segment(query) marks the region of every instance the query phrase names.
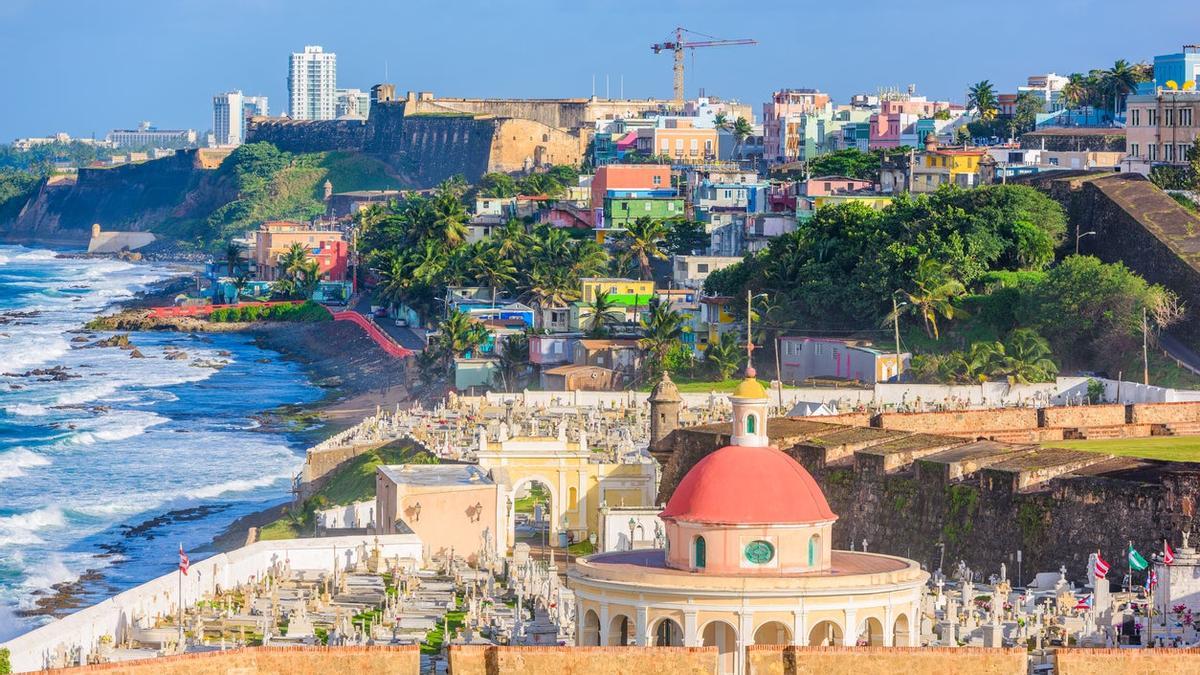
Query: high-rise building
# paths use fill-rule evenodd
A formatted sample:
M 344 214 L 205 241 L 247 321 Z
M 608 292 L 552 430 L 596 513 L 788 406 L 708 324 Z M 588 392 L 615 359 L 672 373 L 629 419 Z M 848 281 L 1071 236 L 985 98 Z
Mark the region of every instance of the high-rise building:
M 338 118 L 348 117 L 366 119 L 369 114 L 371 99 L 370 93 L 354 88 L 348 89 L 336 89 L 336 96 L 335 113 Z
M 197 135 L 194 129 L 178 129 L 172 130 L 155 128 L 147 120 L 140 123 L 136 129 L 113 130 L 107 134 L 106 140 L 116 148 L 141 148 L 146 147 L 169 148 L 194 147 L 197 142 Z
M 328 120 L 336 118 L 336 54 L 329 52 L 324 52 L 321 46 L 306 45 L 302 53 L 292 53 L 289 64 L 289 112 L 292 119 L 301 120 Z
M 213 100 L 213 135 L 217 146 L 237 146 L 244 142 L 246 130 L 246 120 L 255 116 L 265 116 L 269 114 L 268 100 L 266 96 L 246 96 L 239 90 L 214 95 Z

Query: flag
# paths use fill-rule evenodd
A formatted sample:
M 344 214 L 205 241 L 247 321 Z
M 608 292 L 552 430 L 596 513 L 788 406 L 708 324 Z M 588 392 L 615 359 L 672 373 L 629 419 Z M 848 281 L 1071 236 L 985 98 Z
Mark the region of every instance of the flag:
M 1168 542 L 1164 538 L 1163 543 L 1163 562 L 1168 565 L 1172 564 L 1175 556 L 1173 551 Z
M 1157 585 L 1158 581 L 1157 575 L 1155 570 L 1151 569 L 1148 575 L 1147 589 L 1151 590 Z
M 1110 564 L 1105 561 L 1097 551 L 1093 567 L 1094 575 L 1096 579 L 1104 579 L 1110 568 Z
M 1128 562 L 1130 569 L 1139 571 L 1144 570 L 1148 567 L 1147 561 L 1130 545 L 1128 553 Z
M 188 557 L 184 551 L 180 543 L 179 550 L 179 569 L 183 575 L 187 575 L 189 567 L 189 561 Z
M 1074 609 L 1079 610 L 1087 610 L 1092 608 L 1093 604 L 1093 596 L 1094 595 L 1090 594 L 1081 598 L 1080 598 L 1074 608 Z

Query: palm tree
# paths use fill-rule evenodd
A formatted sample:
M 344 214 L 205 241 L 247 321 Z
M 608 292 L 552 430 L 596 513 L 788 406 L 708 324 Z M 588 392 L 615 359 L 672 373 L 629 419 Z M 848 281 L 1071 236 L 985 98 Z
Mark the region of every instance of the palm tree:
M 727 115 L 723 112 L 718 112 L 713 119 L 714 127 L 718 130 L 730 130 L 731 123 Z
M 608 333 L 609 325 L 624 320 L 624 312 L 618 309 L 616 304 L 609 300 L 609 294 L 604 291 L 599 291 L 591 302 L 586 305 L 581 313 L 586 331 L 591 338 L 602 337 Z
M 380 301 L 386 304 L 397 304 L 402 303 L 407 293 L 410 278 L 405 259 L 399 256 L 391 257 L 388 266 L 375 270 L 380 279 L 379 283 L 376 287 L 376 293 Z
M 510 336 L 502 342 L 502 348 L 497 350 L 498 368 L 493 377 L 497 384 L 507 392 L 511 392 L 521 387 L 525 375 L 528 370 L 529 350 L 528 336 L 523 333 Z
M 491 290 L 493 309 L 495 306 L 498 288 L 502 285 L 506 285 L 515 281 L 517 270 L 512 260 L 499 254 L 498 248 L 490 247 L 482 247 L 472 261 L 476 280 L 487 284 Z
M 579 298 L 577 280 L 570 275 L 569 271 L 558 267 L 538 268 L 530 276 L 530 286 L 525 295 L 538 310 L 536 323 L 540 324 L 544 309 L 561 307 Z
M 949 265 L 930 258 L 922 258 L 911 281 L 913 285 L 913 291 L 901 291 L 907 299 L 907 303 L 885 317 L 884 324 L 889 324 L 895 320 L 898 312 L 915 311 L 921 317 L 926 334 L 935 340 L 940 338 L 937 320 L 939 315 L 948 320 L 958 317 L 966 317 L 966 312 L 954 306 L 953 301 L 965 293 L 965 286 L 952 276 L 952 271 Z
M 659 246 L 665 241 L 668 229 L 663 221 L 642 216 L 628 225 L 624 234 L 624 246 L 637 258 L 641 280 L 649 280 L 652 275 L 650 264 L 650 258 L 666 259 L 667 255 Z
M 1068 80 L 1061 91 L 1061 96 L 1064 103 L 1068 109 L 1074 109 L 1082 105 L 1087 96 L 1087 86 L 1086 79 L 1081 73 L 1073 73 L 1068 76 Z
M 462 356 L 473 351 L 486 342 L 488 335 L 486 328 L 468 314 L 455 309 L 439 327 L 439 332 L 435 339 L 435 343 L 438 350 L 448 357 L 453 358 Z
M 1010 332 L 1004 344 L 1004 359 L 1002 363 L 1003 375 L 1008 378 L 1009 384 L 1050 381 L 1057 374 L 1058 368 L 1051 358 L 1052 352 L 1047 341 L 1032 329 L 1020 328 Z
M 433 199 L 432 208 L 432 219 L 430 223 L 430 236 L 436 237 L 452 247 L 460 245 L 466 239 L 467 233 L 466 225 L 469 220 L 469 215 L 458 197 L 451 190 L 439 191 Z
M 1119 97 L 1135 91 L 1138 80 L 1138 73 L 1135 66 L 1123 59 L 1118 59 L 1112 67 L 1104 72 L 1104 80 L 1113 97 L 1113 112 L 1115 116 L 1119 109 Z
M 528 234 L 524 223 L 516 219 L 509 219 L 500 231 L 492 235 L 497 241 L 497 250 L 500 255 L 514 261 L 523 256 L 529 248 L 528 241 Z
M 650 301 L 648 315 L 640 320 L 643 337 L 638 340 L 638 347 L 650 354 L 652 362 L 656 366 L 661 365 L 663 359 L 672 346 L 677 344 L 683 331 L 684 318 L 682 314 L 670 308 L 668 304 L 655 297 Z
M 745 347 L 739 343 L 738 336 L 732 331 L 727 331 L 721 335 L 719 340 L 709 343 L 704 354 L 704 362 L 718 381 L 728 380 L 736 370 L 744 364 L 746 356 Z
M 987 80 L 983 80 L 970 87 L 968 93 L 968 109 L 975 109 L 980 120 L 989 121 L 996 117 L 998 112 L 997 101 L 993 85 Z
M 239 273 L 233 280 L 233 284 L 235 292 L 234 304 L 238 303 L 249 281 L 249 276 L 244 273 Z
M 297 242 L 290 245 L 278 259 L 277 269 L 281 271 L 283 275 L 291 280 L 295 280 L 302 267 L 307 261 L 309 257 L 309 251 L 302 243 Z
M 298 293 L 307 299 L 311 299 L 318 286 L 321 274 L 320 267 L 320 263 L 316 260 L 308 260 L 299 266 L 296 284 Z
M 226 245 L 224 253 L 227 264 L 228 273 L 230 277 L 236 277 L 238 273 L 237 271 L 240 263 L 243 247 L 239 244 L 230 240 Z
M 735 140 L 735 147 L 734 152 L 739 158 L 741 155 L 741 150 L 745 142 L 753 133 L 753 128 L 749 121 L 742 117 L 738 117 L 733 124 L 731 129 Z

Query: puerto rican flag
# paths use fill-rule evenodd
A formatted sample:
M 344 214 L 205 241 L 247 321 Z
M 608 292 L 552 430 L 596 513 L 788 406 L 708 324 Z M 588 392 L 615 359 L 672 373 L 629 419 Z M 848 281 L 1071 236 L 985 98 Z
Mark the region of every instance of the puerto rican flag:
M 181 543 L 179 549 L 179 570 L 184 575 L 188 575 L 189 563 L 189 559 L 185 552 Z
M 1074 609 L 1079 610 L 1087 610 L 1092 608 L 1093 604 L 1093 594 L 1086 595 L 1088 596 L 1080 598 L 1074 608 Z
M 1163 563 L 1169 565 L 1173 563 L 1175 556 L 1174 552 L 1165 538 L 1163 544 Z
M 1155 570 L 1151 569 L 1149 573 L 1148 578 L 1147 586 L 1148 590 L 1152 590 L 1156 586 L 1158 582 L 1158 578 Z
M 1103 559 L 1098 550 L 1097 552 L 1093 568 L 1095 578 L 1100 579 L 1105 579 L 1110 568 L 1110 564 Z

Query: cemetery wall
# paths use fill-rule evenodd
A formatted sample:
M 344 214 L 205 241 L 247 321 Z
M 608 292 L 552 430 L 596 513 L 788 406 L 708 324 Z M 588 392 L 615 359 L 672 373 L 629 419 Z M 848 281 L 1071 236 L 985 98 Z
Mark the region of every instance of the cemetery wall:
M 1038 426 L 1052 428 L 1076 428 L 1096 426 L 1118 426 L 1126 423 L 1126 406 L 1119 404 L 1110 404 L 1106 405 L 1097 405 L 1062 407 L 1050 407 L 1042 409 L 1042 417 Z
M 1106 675 L 1143 675 L 1147 673 L 1179 674 L 1200 672 L 1200 649 L 1121 649 L 1105 648 L 1101 649 L 1057 649 L 1054 656 L 1055 674 L 1060 675 L 1093 675 L 1100 672 Z
M 1137 424 L 1162 424 L 1200 422 L 1200 402 L 1178 402 L 1177 403 L 1137 404 L 1131 406 L 1131 422 Z
M 565 672 L 574 675 L 641 675 L 649 673 L 656 675 L 709 675 L 717 669 L 717 649 L 713 647 L 504 647 L 481 645 L 452 645 L 449 650 L 449 675 L 496 675 L 518 673 L 525 675 L 557 675 Z
M 420 654 L 418 645 L 404 646 L 334 647 L 257 647 L 181 655 L 119 663 L 100 664 L 55 671 L 71 675 L 90 673 L 109 675 L 227 675 L 231 673 L 254 673 L 258 675 L 328 675 L 332 673 L 376 673 L 384 675 L 418 675 L 420 671 Z
M 867 647 L 804 647 L 773 645 L 750 645 L 748 651 L 749 675 L 893 675 L 900 673 L 907 675 L 944 675 L 948 673 L 970 673 L 974 675 L 1022 675 L 1027 672 L 1027 656 L 1025 649 L 972 648 L 968 649 L 945 648 Z
M 330 570 L 336 560 L 340 570 L 351 570 L 364 557 L 363 549 L 374 546 L 377 540 L 383 557 L 422 559 L 422 545 L 417 535 L 405 534 L 373 537 L 352 536 L 258 542 L 235 550 L 192 562 L 182 585 L 184 603 L 190 604 L 220 588 L 232 588 L 253 578 L 259 578 L 286 559 L 294 569 Z M 16 637 L 0 646 L 10 649 L 13 672 L 38 670 L 56 653 L 78 650 L 85 659 L 98 651 L 101 638 L 106 636 L 116 643 L 123 642 L 138 616 L 161 616 L 174 614 L 179 600 L 179 574 L 172 572 L 120 593 L 96 604 Z
M 1002 409 L 920 413 L 884 413 L 880 415 L 878 423 L 873 425 L 883 428 L 927 433 L 958 434 L 992 431 L 1024 430 L 1038 427 L 1038 411 L 1033 408 L 1008 408 Z

